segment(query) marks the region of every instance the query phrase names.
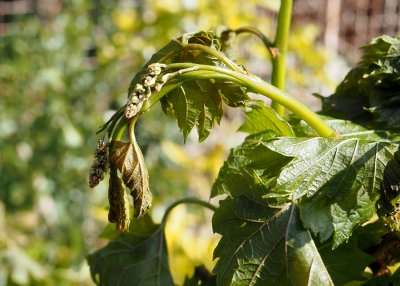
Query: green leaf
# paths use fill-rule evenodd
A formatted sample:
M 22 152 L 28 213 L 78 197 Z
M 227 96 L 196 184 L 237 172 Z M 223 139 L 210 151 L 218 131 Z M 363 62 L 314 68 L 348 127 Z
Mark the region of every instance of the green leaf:
M 172 279 L 168 264 L 166 243 L 162 227 L 157 227 L 153 232 L 146 235 L 138 235 L 131 233 L 121 233 L 119 237 L 108 244 L 108 245 L 88 256 L 88 261 L 93 281 L 98 285 L 111 286 L 133 286 L 174 285 Z
M 293 131 L 289 124 L 276 113 L 272 108 L 268 107 L 261 101 L 256 104 L 253 104 L 250 106 L 251 110 L 246 112 L 246 120 L 242 126 L 240 127 L 239 131 L 245 132 L 250 134 L 254 134 L 270 130 L 274 132 L 279 136 L 295 136 Z
M 131 140 L 131 142 L 127 143 L 116 141 L 111 142 L 110 153 L 111 165 L 115 166 L 121 173 L 122 179 L 125 185 L 131 190 L 131 194 L 133 198 L 134 210 L 134 217 L 141 217 L 151 205 L 152 196 L 149 189 L 148 174 L 142 153 L 135 140 Z
M 221 95 L 224 102 L 226 104 L 231 107 L 244 107 L 246 103 L 250 101 L 251 100 L 250 98 L 246 92 L 245 88 L 242 87 L 233 82 L 222 80 L 216 80 L 214 84 L 215 88 L 217 89 L 219 94 Z
M 258 182 L 262 183 L 263 181 L 260 177 L 268 178 L 269 181 L 278 176 L 283 166 L 285 166 L 292 158 L 283 155 L 266 148 L 262 143 L 276 136 L 275 132 L 269 130 L 269 131 L 248 136 L 243 144 L 239 147 L 232 149 L 228 158 L 224 163 L 212 188 L 211 193 L 211 198 L 219 195 L 226 194 L 231 195 L 232 188 L 230 186 L 235 184 L 239 186 L 241 182 L 237 182 L 230 184 L 231 180 L 235 180 L 241 176 L 241 174 L 252 174 Z M 264 169 L 258 173 L 253 169 Z M 244 185 L 244 190 L 247 188 Z
M 207 138 L 215 122 L 219 123 L 222 116 L 222 98 L 210 80 L 201 80 L 187 83 L 170 93 L 165 99 L 169 101 L 173 113 L 177 119 L 179 128 L 183 133 L 185 139 L 196 124 L 197 127 L 200 142 Z
M 346 139 L 310 138 L 285 138 L 273 139 L 260 136 L 246 138 L 245 144 L 232 150 L 230 155 L 221 170 L 212 191 L 212 196 L 225 193 L 232 196 L 231 192 L 234 188 L 230 187 L 230 181 L 239 180 L 240 174 L 252 174 L 258 180 L 260 185 L 268 186 L 264 197 L 276 199 L 280 203 L 298 201 L 302 220 L 306 228 L 311 230 L 314 235 L 318 235 L 322 242 L 334 235 L 333 247 L 337 247 L 349 238 L 356 227 L 369 220 L 376 212 L 375 204 L 380 196 L 379 188 L 382 181 L 384 168 L 395 152 L 397 145 L 386 142 L 376 142 L 351 138 Z M 236 181 L 238 188 L 249 189 Z
M 310 233 L 302 227 L 299 215 L 299 208 L 295 205 L 288 205 L 282 208 L 276 208 L 266 207 L 261 197 L 262 193 L 259 193 L 257 198 L 250 199 L 247 197 L 241 196 L 224 200 L 214 215 L 213 220 L 213 230 L 223 235 L 214 253 L 214 257 L 219 259 L 214 271 L 217 275 L 217 281 L 218 285 L 334 285 L 313 241 Z
M 291 199 L 296 200 L 302 199 L 301 216 L 306 228 L 310 228 L 314 234 L 319 234 L 322 241 L 330 237 L 330 232 L 334 231 L 334 248 L 349 238 L 354 228 L 370 219 L 375 212 L 375 204 L 379 196 L 379 190 L 383 175 L 384 167 L 393 156 L 396 145 L 385 142 L 377 142 L 355 139 L 338 139 L 316 138 L 311 139 L 299 138 L 284 138 L 277 140 L 273 140 L 267 143 L 266 148 L 287 156 L 295 157 L 282 171 L 270 196 L 287 196 Z
M 344 80 L 337 88 L 334 94 L 326 98 L 322 98 L 322 107 L 323 113 L 343 117 L 364 125 L 381 129 L 399 131 L 400 129 L 400 94 L 399 90 L 400 84 L 400 37 L 381 36 L 373 40 L 370 45 L 363 47 L 364 55 L 361 62 L 347 74 Z
M 348 282 L 355 280 L 365 280 L 362 274 L 367 266 L 375 260 L 376 258 L 367 254 L 356 247 L 353 242 L 353 245 L 344 245 L 334 250 L 330 249 L 332 248 L 331 244 L 326 244 L 317 248 L 327 269 L 335 285 L 342 285 Z
M 223 102 L 230 106 L 236 107 L 243 106 L 243 103 L 250 100 L 244 90 L 237 85 L 227 81 L 215 80 L 194 80 L 184 84 L 166 95 L 160 100 L 165 114 L 171 111 L 177 120 L 179 127 L 183 134 L 185 140 L 192 129 L 196 125 L 200 142 L 207 138 L 215 123 L 219 123 L 223 113 Z

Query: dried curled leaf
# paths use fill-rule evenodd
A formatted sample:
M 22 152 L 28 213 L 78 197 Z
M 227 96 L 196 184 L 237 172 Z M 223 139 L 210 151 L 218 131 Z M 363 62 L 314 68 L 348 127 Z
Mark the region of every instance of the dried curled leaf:
M 134 217 L 141 217 L 151 205 L 152 196 L 149 187 L 148 173 L 141 150 L 135 140 L 132 140 L 128 143 L 117 141 L 113 141 L 111 145 L 110 155 L 112 164 L 121 172 L 121 176 L 124 183 L 131 191 L 130 193 L 133 197 L 134 211 Z
M 108 216 L 108 220 L 112 223 L 116 223 L 116 226 L 119 231 L 127 231 L 129 227 L 129 204 L 125 190 L 125 189 L 120 178 L 118 176 L 117 171 L 112 165 L 111 169 L 109 183 L 108 197 L 110 206 Z

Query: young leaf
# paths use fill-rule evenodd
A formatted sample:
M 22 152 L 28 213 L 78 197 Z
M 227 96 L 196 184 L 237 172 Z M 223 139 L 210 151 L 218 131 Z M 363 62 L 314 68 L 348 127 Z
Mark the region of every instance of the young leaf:
M 242 196 L 222 201 L 220 207 L 214 215 L 213 220 L 213 230 L 223 235 L 214 253 L 214 257 L 219 259 L 214 270 L 217 275 L 217 285 L 334 285 L 313 241 L 310 233 L 301 226 L 298 207 L 294 205 L 288 205 L 282 208 L 274 208 L 266 207 L 262 201 L 261 193 L 256 200 Z
M 135 140 L 134 140 L 129 143 L 125 143 L 118 141 L 114 141 L 111 143 L 110 154 L 112 163 L 121 173 L 122 179 L 125 185 L 131 190 L 131 194 L 133 198 L 134 210 L 134 217 L 141 217 L 151 205 L 152 196 L 149 189 L 148 174 L 144 159 L 140 149 Z
M 173 90 L 167 94 L 160 100 L 163 111 L 167 113 L 171 112 L 176 117 L 179 128 L 183 132 L 184 140 L 196 125 L 199 137 L 199 142 L 205 140 L 208 136 L 215 123 L 219 123 L 222 116 L 222 102 L 234 107 L 243 106 L 246 101 L 250 100 L 244 89 L 235 83 L 224 80 L 194 80 L 182 84 L 179 88 Z M 131 83 L 128 93 L 130 97 L 136 85 L 147 72 L 147 68 L 151 63 L 161 62 L 165 64 L 172 63 L 194 63 L 225 67 L 225 64 L 220 61 L 217 57 L 198 49 L 187 48 L 187 44 L 194 44 L 203 46 L 217 52 L 221 49 L 218 39 L 213 32 L 202 32 L 186 34 L 179 38 L 172 41 L 154 55 L 150 60 L 134 78 Z M 226 60 L 230 60 L 221 54 Z
M 223 102 L 233 107 L 243 106 L 244 102 L 251 100 L 241 87 L 235 84 L 226 81 L 216 80 L 196 80 L 184 84 L 166 95 L 161 100 L 164 112 L 172 111 L 177 120 L 179 128 L 183 132 L 184 140 L 186 138 L 195 125 L 196 125 L 200 142 L 207 138 L 215 123 L 219 123 L 223 113 Z M 224 90 L 226 86 L 228 89 Z
M 185 139 L 196 124 L 200 142 L 207 138 L 215 122 L 219 123 L 222 116 L 222 98 L 210 80 L 196 81 L 190 82 L 173 91 L 164 98 L 163 101 L 168 101 L 171 109 L 177 119 L 178 125 Z
M 246 112 L 246 120 L 242 126 L 240 127 L 239 131 L 245 132 L 250 134 L 254 134 L 270 130 L 274 132 L 279 136 L 295 136 L 295 135 L 290 125 L 275 112 L 272 108 L 268 107 L 261 101 L 250 106 L 251 110 Z
M 141 285 L 174 285 L 169 268 L 167 256 L 167 250 L 163 230 L 160 226 L 155 231 L 148 235 L 138 235 L 130 233 L 121 233 L 118 237 L 103 248 L 88 256 L 88 261 L 93 281 L 98 285 L 118 285 L 122 286 Z

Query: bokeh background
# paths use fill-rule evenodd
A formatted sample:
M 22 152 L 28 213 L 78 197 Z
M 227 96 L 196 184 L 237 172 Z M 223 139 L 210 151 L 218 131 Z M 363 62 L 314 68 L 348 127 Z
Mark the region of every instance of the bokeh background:
M 125 102 L 129 83 L 134 74 L 151 55 L 171 39 L 185 32 L 214 29 L 221 25 L 237 28 L 248 25 L 256 26 L 273 40 L 279 1 L 231 0 L 121 0 L 117 1 L 97 0 L 90 1 L 78 0 L 1 0 L 0 5 L 0 285 L 93 285 L 85 258 L 90 253 L 106 244 L 111 231 L 107 224 L 107 192 L 105 183 L 91 191 L 87 185 L 87 177 L 97 139 L 95 132 L 112 113 Z M 329 95 L 348 70 L 360 57 L 359 46 L 366 44 L 375 36 L 386 33 L 392 35 L 400 31 L 400 0 L 296 0 L 289 46 L 287 91 L 318 110 L 318 100 L 311 96 L 313 92 Z M 150 213 L 156 221 L 160 219 L 166 206 L 177 199 L 192 195 L 207 200 L 211 185 L 230 147 L 239 144 L 243 137 L 233 135 L 243 120 L 241 113 L 228 110 L 221 124 L 203 144 L 199 145 L 195 134 L 190 135 L 185 146 L 174 120 L 165 116 L 157 106 L 138 123 L 137 136 L 149 168 L 151 189 L 154 195 L 154 207 Z M 192 273 L 194 266 L 203 263 L 212 269 L 212 250 L 218 238 L 211 234 L 210 213 L 181 206 L 172 213 L 167 229 L 167 239 L 175 282 L 181 284 L 186 274 Z M 268 54 L 258 39 L 243 36 L 238 43 L 237 60 L 251 71 L 268 81 L 270 76 L 270 65 Z

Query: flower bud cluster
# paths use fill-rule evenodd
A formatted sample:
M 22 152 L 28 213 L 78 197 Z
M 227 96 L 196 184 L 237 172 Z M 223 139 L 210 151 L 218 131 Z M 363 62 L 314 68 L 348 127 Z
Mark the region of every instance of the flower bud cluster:
M 149 99 L 152 93 L 153 89 L 160 90 L 162 86 L 162 84 L 156 82 L 158 77 L 166 66 L 166 64 L 154 63 L 147 66 L 147 75 L 143 76 L 140 83 L 136 84 L 132 94 L 127 103 L 125 110 L 125 118 L 129 119 L 135 116 L 141 109 L 145 101 Z
M 89 187 L 92 188 L 98 185 L 100 181 L 104 179 L 104 175 L 108 170 L 108 147 L 107 143 L 105 143 L 103 139 L 99 139 L 98 142 L 94 155 L 94 161 L 93 161 L 89 175 Z

